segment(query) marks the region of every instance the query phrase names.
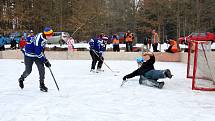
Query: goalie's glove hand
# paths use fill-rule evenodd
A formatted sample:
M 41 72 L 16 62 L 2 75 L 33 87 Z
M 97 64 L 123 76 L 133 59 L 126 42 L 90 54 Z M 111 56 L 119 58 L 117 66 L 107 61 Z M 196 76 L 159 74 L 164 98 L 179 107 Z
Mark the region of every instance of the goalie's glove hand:
M 125 75 L 123 78 L 124 82 L 127 78 Z
M 49 59 L 45 59 L 44 63 L 46 67 L 51 67 L 51 65 L 49 61 L 47 60 Z

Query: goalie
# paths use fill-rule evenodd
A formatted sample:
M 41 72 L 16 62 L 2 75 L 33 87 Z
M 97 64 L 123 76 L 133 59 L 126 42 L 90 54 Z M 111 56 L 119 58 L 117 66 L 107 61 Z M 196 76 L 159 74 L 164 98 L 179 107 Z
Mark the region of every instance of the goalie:
M 144 85 L 160 88 L 159 89 L 163 88 L 164 82 L 159 82 L 156 80 L 163 78 L 172 78 L 173 75 L 172 75 L 170 70 L 169 69 L 161 70 L 155 70 L 154 65 L 155 61 L 155 57 L 153 53 L 149 52 L 147 52 L 143 54 L 143 56 L 142 61 L 139 57 L 137 60 L 138 66 L 141 66 L 138 69 L 127 75 L 123 77 L 124 82 L 127 79 L 132 78 L 136 76 L 140 75 L 139 84 Z

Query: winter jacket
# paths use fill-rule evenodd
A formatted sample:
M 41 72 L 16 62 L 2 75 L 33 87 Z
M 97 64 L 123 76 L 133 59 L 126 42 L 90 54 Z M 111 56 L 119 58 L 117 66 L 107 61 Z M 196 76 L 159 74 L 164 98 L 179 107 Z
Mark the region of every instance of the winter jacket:
M 154 70 L 155 56 L 154 55 L 150 56 L 150 59 L 145 62 L 142 63 L 141 67 L 131 73 L 127 75 L 126 74 L 126 78 L 132 78 L 139 75 L 143 75 L 147 72 L 151 70 Z
M 177 44 L 178 43 L 174 40 L 171 40 L 170 42 L 170 46 L 172 46 L 171 49 L 172 52 L 174 53 L 178 51 Z
M 158 33 L 154 33 L 152 36 L 151 41 L 152 44 L 155 44 L 159 42 L 159 38 Z
M 114 38 L 113 41 L 113 45 L 119 45 L 119 40 L 116 38 Z
M 44 38 L 42 33 L 37 34 L 31 41 L 28 41 L 25 47 L 25 56 L 31 57 L 35 57 L 38 58 L 43 62 L 45 61 L 45 57 L 44 53 L 45 45 L 47 40 Z
M 19 45 L 20 49 L 23 49 L 27 43 L 25 39 L 24 38 L 23 36 L 20 40 Z
M 126 42 L 132 42 L 134 38 L 133 34 L 131 33 L 126 33 L 125 38 Z

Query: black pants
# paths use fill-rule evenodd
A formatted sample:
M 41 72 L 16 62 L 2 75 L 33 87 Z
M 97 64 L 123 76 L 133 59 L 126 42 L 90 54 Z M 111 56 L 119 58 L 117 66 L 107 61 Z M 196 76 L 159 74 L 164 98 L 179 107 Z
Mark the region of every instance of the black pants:
M 119 52 L 120 50 L 119 45 L 113 45 L 113 51 L 116 52 L 116 51 Z
M 131 51 L 132 52 L 133 51 L 133 47 L 132 42 L 126 42 L 126 50 L 127 52 Z
M 5 50 L 5 46 L 4 45 L 0 47 L 0 51 L 4 51 Z
M 153 48 L 153 52 L 160 52 L 157 50 L 158 44 L 159 43 L 156 43 L 152 44 Z
M 17 48 L 16 45 L 17 44 L 15 40 L 12 40 L 11 45 L 11 49 L 16 49 Z
M 91 69 L 95 69 L 95 67 L 98 60 L 98 62 L 97 69 L 101 69 L 103 62 L 104 58 L 101 56 L 99 56 L 99 54 L 92 50 L 90 50 L 90 54 L 92 59 Z
M 45 70 L 44 63 L 38 58 L 36 58 L 24 56 L 25 70 L 21 76 L 21 77 L 25 78 L 32 72 L 32 68 L 34 61 L 37 67 L 39 72 L 39 76 L 40 82 L 44 82 L 45 76 Z

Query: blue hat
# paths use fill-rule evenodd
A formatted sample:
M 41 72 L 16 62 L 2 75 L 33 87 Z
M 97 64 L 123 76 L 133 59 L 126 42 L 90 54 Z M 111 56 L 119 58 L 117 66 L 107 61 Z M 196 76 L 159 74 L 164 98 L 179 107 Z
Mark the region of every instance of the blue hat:
M 143 63 L 144 62 L 144 58 L 143 57 L 139 57 L 137 58 L 136 59 L 137 63 Z
M 53 30 L 49 27 L 45 27 L 44 32 L 44 33 L 46 36 L 50 36 L 53 35 Z

